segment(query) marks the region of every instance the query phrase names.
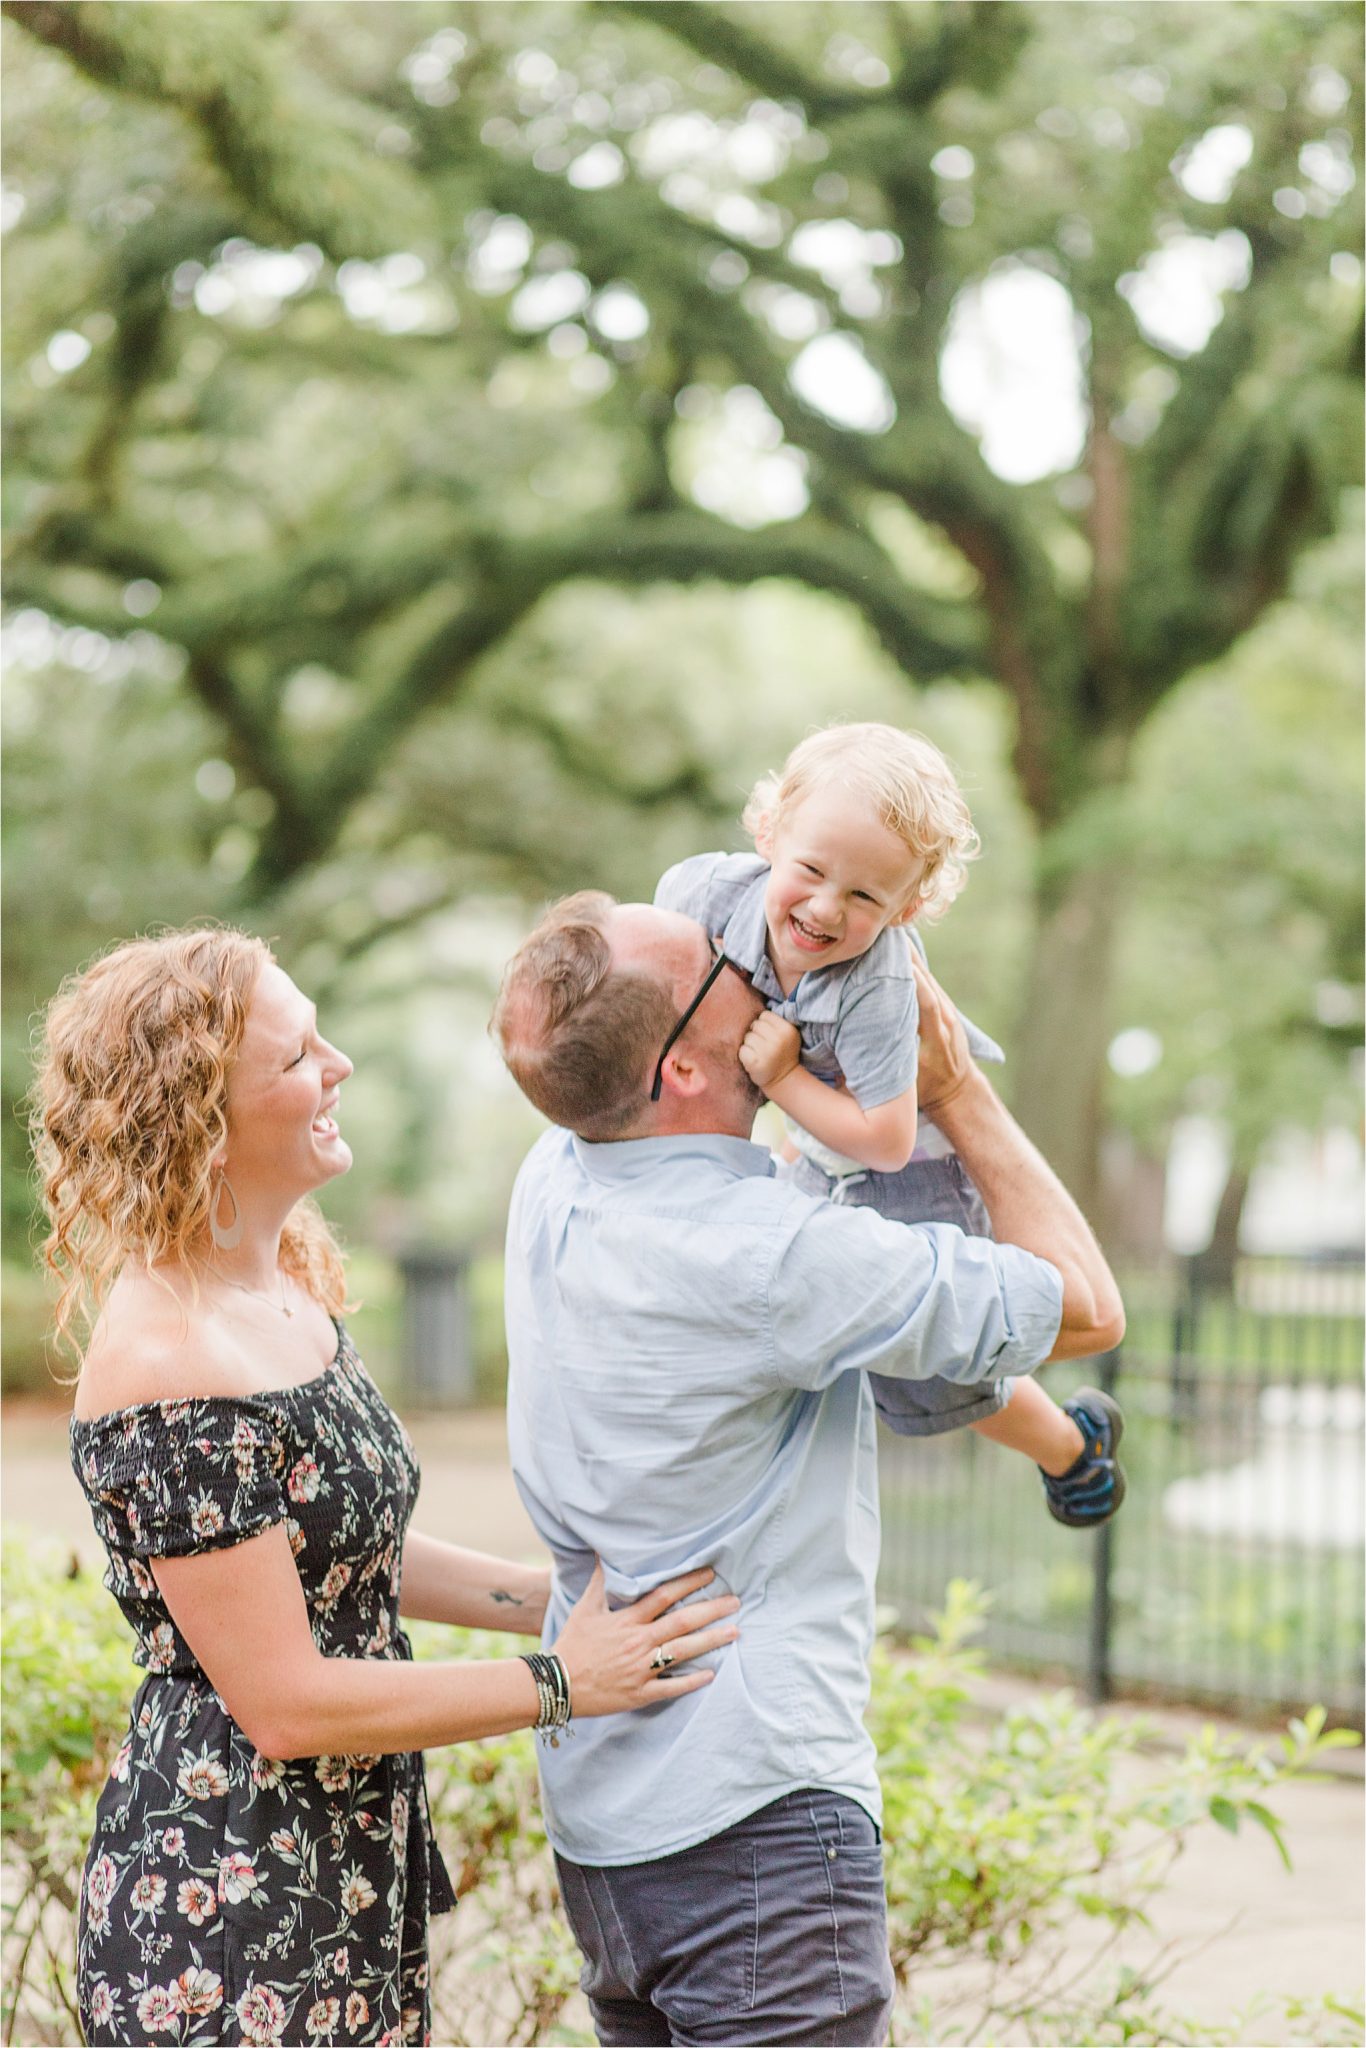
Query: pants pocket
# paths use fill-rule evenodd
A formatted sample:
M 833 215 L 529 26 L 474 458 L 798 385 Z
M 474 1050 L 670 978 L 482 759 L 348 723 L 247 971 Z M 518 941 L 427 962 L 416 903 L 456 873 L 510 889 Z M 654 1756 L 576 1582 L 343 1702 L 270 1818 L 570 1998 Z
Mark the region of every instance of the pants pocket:
M 880 1832 L 870 1816 L 856 1803 L 841 1797 L 832 1799 L 830 1809 L 817 1812 L 816 1822 L 826 1861 L 833 1950 L 840 2011 L 843 2016 L 870 2011 L 891 1998 L 894 1989 L 887 1942 L 885 1876 Z
M 752 2011 L 757 1996 L 760 1874 L 756 1844 L 722 1836 L 652 1867 L 650 1886 L 634 1895 L 634 1911 L 649 1914 L 652 1927 L 670 1929 L 659 1956 L 662 1965 L 653 1988 L 654 2002 L 686 2030 L 712 2022 L 737 2019 Z

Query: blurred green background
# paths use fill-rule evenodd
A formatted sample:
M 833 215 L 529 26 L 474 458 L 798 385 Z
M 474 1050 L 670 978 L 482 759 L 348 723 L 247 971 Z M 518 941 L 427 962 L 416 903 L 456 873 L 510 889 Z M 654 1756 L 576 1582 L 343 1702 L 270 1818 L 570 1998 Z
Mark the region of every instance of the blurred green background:
M 1125 1257 L 1157 1255 L 1171 1135 L 1197 1117 L 1221 1136 L 1216 1232 L 1232 1243 L 1254 1166 L 1291 1131 L 1359 1140 L 1362 1024 L 1359 6 L 1292 3 L 953 4 L 480 4 L 5 3 L 7 754 L 3 1156 L 10 1386 L 43 1375 L 23 1111 L 33 1021 L 65 973 L 135 931 L 212 914 L 266 934 L 357 1064 L 343 1108 L 357 1167 L 327 1198 L 350 1242 L 380 1361 L 392 1346 L 395 1249 L 421 1239 L 471 1248 L 483 1390 L 498 1377 L 497 1251 L 511 1178 L 536 1126 L 483 1036 L 499 967 L 545 898 L 587 884 L 647 897 L 662 867 L 692 850 L 736 844 L 746 789 L 815 723 L 873 716 L 925 730 L 958 764 L 985 847 L 968 889 L 929 943 L 948 990 L 1007 1046 L 1010 1100 Z

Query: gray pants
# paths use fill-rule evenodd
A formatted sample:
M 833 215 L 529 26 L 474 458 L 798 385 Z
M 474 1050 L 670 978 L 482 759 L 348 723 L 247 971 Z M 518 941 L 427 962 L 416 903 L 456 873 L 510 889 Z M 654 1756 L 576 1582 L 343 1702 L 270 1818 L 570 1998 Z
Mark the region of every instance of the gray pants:
M 826 1790 L 809 1789 L 786 1796 L 695 1847 L 644 1863 L 611 1867 L 584 1866 L 555 1858 L 566 1912 L 586 1961 L 581 1980 L 603 2048 L 664 2048 L 664 2044 L 840 2044 L 840 2048 L 881 2048 L 890 2022 L 894 1986 L 889 1957 L 880 1832 L 854 1801 Z
M 803 1157 L 784 1169 L 798 1187 L 849 1206 L 869 1206 L 891 1220 L 908 1223 L 935 1222 L 953 1223 L 970 1235 L 992 1237 L 991 1225 L 980 1196 L 957 1155 L 951 1154 L 938 1159 L 914 1160 L 898 1173 L 862 1172 L 837 1181 Z M 1009 1378 L 963 1386 L 940 1378 L 911 1381 L 879 1375 L 868 1375 L 880 1418 L 893 1432 L 905 1436 L 930 1436 L 955 1430 L 998 1412 L 1009 1400 L 1013 1381 Z

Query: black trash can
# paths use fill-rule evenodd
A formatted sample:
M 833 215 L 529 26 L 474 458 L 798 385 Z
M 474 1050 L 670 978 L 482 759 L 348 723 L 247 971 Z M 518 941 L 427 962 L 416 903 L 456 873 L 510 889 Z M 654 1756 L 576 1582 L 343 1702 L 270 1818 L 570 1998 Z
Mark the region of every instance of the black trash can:
M 403 1332 L 401 1362 L 400 1404 L 421 1408 L 454 1408 L 473 1404 L 475 1388 L 467 1254 L 449 1247 L 413 1246 L 399 1254 L 398 1263 L 403 1282 Z

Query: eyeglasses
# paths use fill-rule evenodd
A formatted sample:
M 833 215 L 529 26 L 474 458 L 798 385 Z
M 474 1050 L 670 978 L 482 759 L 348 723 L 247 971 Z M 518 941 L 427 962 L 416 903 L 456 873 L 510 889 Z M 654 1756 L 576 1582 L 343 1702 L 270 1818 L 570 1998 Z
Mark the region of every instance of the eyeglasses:
M 705 978 L 691 1001 L 680 1015 L 661 1050 L 654 1074 L 650 1097 L 651 1104 L 658 1104 L 662 1092 L 663 1068 L 666 1058 L 691 1021 L 711 988 L 728 965 L 743 974 L 743 970 L 723 952 L 714 938 L 710 940 L 713 955 L 713 962 Z

